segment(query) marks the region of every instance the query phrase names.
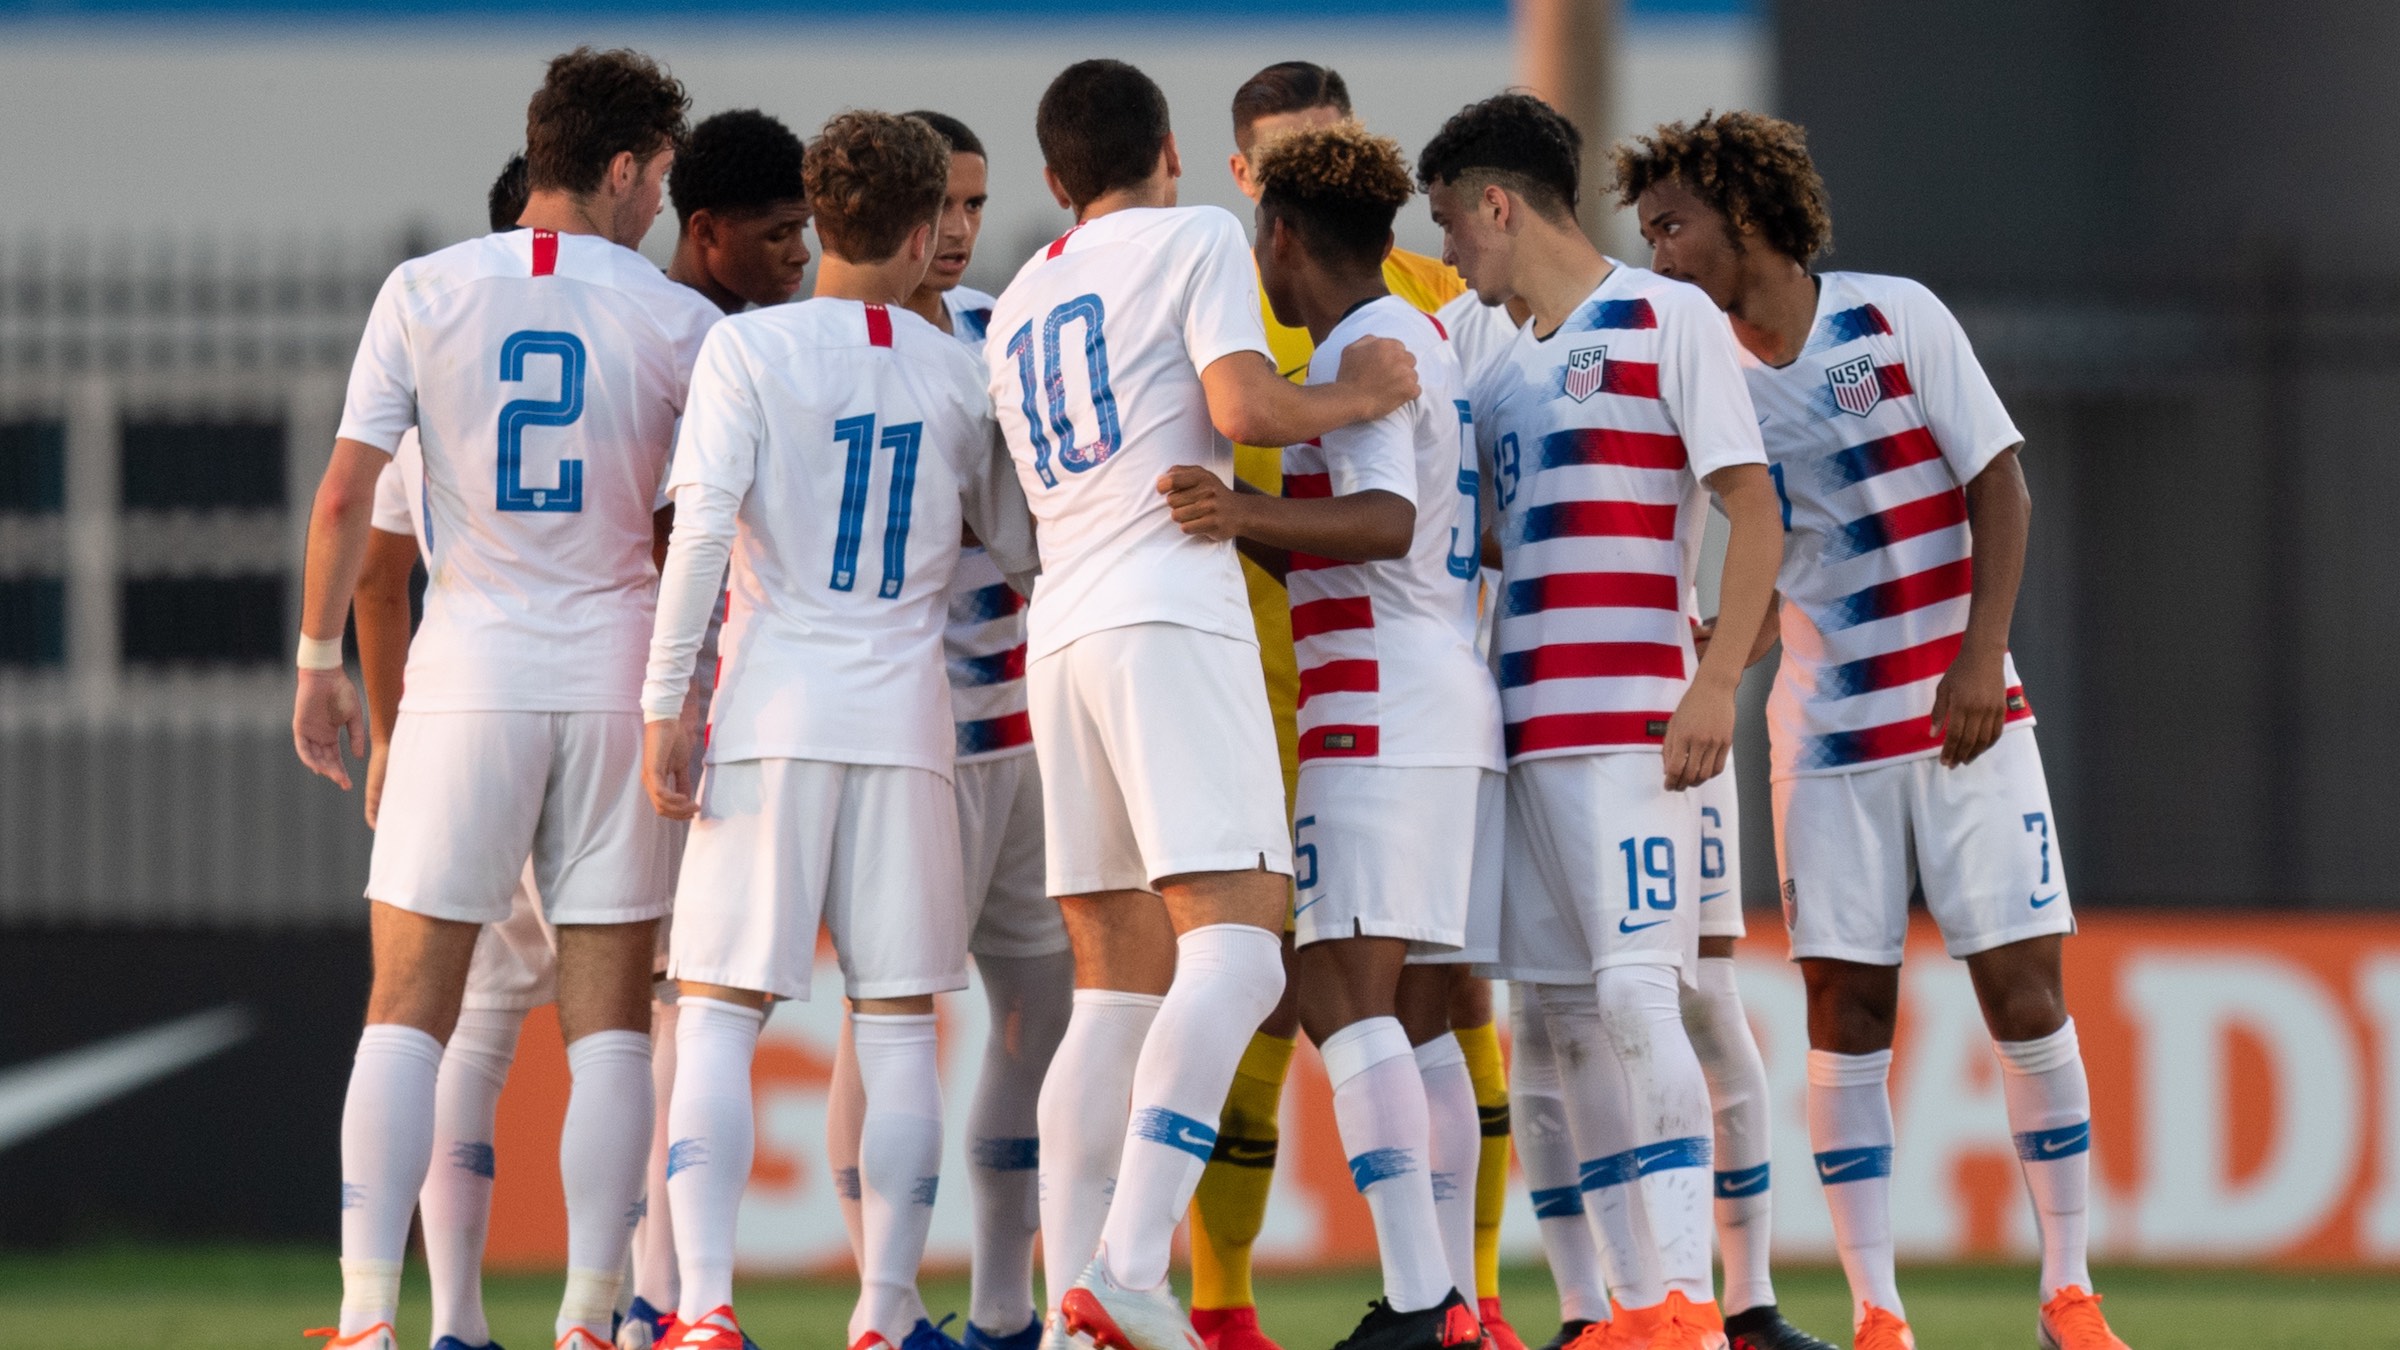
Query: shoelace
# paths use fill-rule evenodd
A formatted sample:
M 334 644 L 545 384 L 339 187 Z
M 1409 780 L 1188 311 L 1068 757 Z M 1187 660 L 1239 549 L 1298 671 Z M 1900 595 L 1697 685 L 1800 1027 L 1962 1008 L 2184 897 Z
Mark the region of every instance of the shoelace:
M 2106 1346 L 2112 1334 L 2100 1309 L 2101 1295 L 2079 1292 L 2053 1303 L 2056 1310 L 2051 1316 L 2053 1334 L 2066 1344 L 2074 1344 L 2077 1339 L 2089 1336 L 2093 1345 Z

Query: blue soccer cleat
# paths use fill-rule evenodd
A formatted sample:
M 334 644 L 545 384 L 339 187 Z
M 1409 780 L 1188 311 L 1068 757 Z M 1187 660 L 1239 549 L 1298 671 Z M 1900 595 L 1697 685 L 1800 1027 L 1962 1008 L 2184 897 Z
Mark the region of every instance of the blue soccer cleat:
M 971 1322 L 967 1323 L 963 1344 L 964 1350 L 1038 1350 L 1043 1334 L 1043 1324 L 1038 1316 L 1019 1332 L 1004 1336 L 997 1336 L 986 1332 Z
M 963 1350 L 961 1342 L 947 1334 L 945 1328 L 958 1317 L 954 1312 L 937 1324 L 921 1317 L 901 1343 L 900 1350 Z M 972 1339 L 974 1333 L 970 1325 L 969 1335 Z

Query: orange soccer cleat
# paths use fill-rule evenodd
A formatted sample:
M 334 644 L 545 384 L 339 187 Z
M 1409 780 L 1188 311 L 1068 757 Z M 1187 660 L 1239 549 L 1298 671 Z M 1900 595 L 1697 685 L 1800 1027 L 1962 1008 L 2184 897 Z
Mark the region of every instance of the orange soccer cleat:
M 554 1350 L 617 1350 L 610 1342 L 603 1340 L 583 1327 L 575 1326 L 555 1341 Z
M 1191 1324 L 1209 1350 L 1282 1350 L 1279 1346 L 1261 1331 L 1255 1306 L 1238 1306 L 1219 1309 L 1193 1309 L 1190 1316 Z
M 755 1344 L 741 1331 L 731 1306 L 719 1307 L 689 1325 L 676 1325 L 670 1340 L 663 1343 L 667 1350 L 756 1350 Z
M 1527 1350 L 1526 1345 L 1503 1316 L 1501 1300 L 1497 1297 L 1479 1299 L 1478 1309 L 1479 1319 L 1489 1339 L 1492 1350 Z
M 1854 1350 L 1915 1350 L 1916 1342 L 1907 1322 L 1888 1310 L 1867 1304 L 1864 1315 L 1857 1324 L 1853 1342 Z
M 380 1322 L 358 1332 L 343 1336 L 335 1327 L 309 1329 L 302 1333 L 304 1337 L 328 1339 L 324 1350 L 397 1350 L 396 1330 L 390 1322 Z
M 2063 1286 L 2042 1308 L 2038 1322 L 2038 1337 L 2042 1350 L 2129 1350 L 2127 1344 L 2112 1332 L 2100 1310 L 2101 1296 L 2074 1285 Z

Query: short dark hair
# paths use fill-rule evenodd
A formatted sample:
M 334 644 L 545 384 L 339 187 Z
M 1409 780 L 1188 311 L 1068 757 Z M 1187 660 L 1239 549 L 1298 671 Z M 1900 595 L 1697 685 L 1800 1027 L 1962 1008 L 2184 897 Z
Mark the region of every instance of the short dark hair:
M 519 153 L 511 156 L 487 193 L 487 206 L 490 226 L 494 233 L 517 230 L 528 201 L 528 172 L 526 155 Z
M 554 58 L 528 108 L 526 143 L 530 189 L 588 194 L 600 188 L 610 163 L 618 153 L 630 153 L 643 161 L 681 142 L 686 132 L 690 99 L 683 85 L 648 56 L 628 49 L 598 51 L 586 46 Z
M 1168 104 L 1161 88 L 1138 68 L 1118 60 L 1094 59 L 1070 65 L 1052 81 L 1037 107 L 1036 135 L 1047 164 L 1074 204 L 1081 207 L 1110 191 L 1140 183 L 1152 174 L 1171 132 Z
M 694 126 L 670 173 L 669 191 L 679 222 L 687 222 L 696 211 L 707 210 L 720 215 L 754 215 L 779 204 L 804 198 L 802 142 L 783 122 L 757 109 L 738 109 L 716 113 Z
M 969 154 L 989 159 L 988 154 L 982 142 L 968 126 L 954 116 L 931 110 L 916 110 L 905 115 L 925 122 L 947 141 L 953 153 Z
M 1495 183 L 1525 199 L 1537 211 L 1554 219 L 1571 218 L 1578 203 L 1582 136 L 1568 120 L 1548 104 L 1530 94 L 1510 91 L 1467 106 L 1448 120 L 1420 152 L 1417 173 L 1419 184 L 1428 188 L 1438 183 Z
M 1740 111 L 1704 114 L 1696 123 L 1671 122 L 1614 150 L 1614 189 L 1621 205 L 1632 207 L 1650 186 L 1669 179 L 1679 181 L 1724 216 L 1731 230 L 1754 224 L 1768 245 L 1805 266 L 1830 246 L 1832 236 L 1827 191 L 1807 148 L 1805 130 L 1796 124 L 1759 113 Z
M 1305 61 L 1288 61 L 1271 64 L 1250 77 L 1236 91 L 1231 102 L 1234 131 L 1238 143 L 1259 119 L 1331 106 L 1347 117 L 1354 111 L 1345 79 L 1329 68 Z
M 803 175 L 820 240 L 828 252 L 854 263 L 875 263 L 891 258 L 917 226 L 932 223 L 942 210 L 951 158 L 951 148 L 931 126 L 913 117 L 853 109 L 830 118 L 807 151 Z
M 1277 137 L 1263 150 L 1256 171 L 1263 220 L 1280 219 L 1297 232 L 1305 251 L 1322 263 L 1377 268 L 1390 241 L 1393 218 L 1412 193 L 1409 170 L 1398 142 L 1374 135 L 1352 122 Z

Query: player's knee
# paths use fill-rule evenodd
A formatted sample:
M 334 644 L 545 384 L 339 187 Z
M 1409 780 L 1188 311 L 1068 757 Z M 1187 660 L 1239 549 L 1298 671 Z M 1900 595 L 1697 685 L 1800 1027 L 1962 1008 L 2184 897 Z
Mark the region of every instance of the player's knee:
M 1982 999 L 1987 1026 L 1995 1040 L 2007 1042 L 2039 1039 L 2057 1031 L 2067 1018 L 2063 989 L 2056 984 L 2038 979 L 2024 979 L 1985 992 Z

